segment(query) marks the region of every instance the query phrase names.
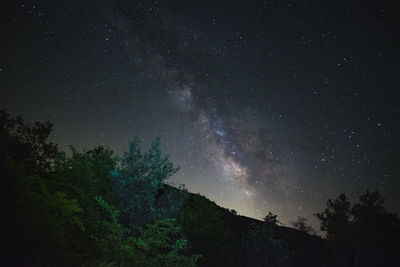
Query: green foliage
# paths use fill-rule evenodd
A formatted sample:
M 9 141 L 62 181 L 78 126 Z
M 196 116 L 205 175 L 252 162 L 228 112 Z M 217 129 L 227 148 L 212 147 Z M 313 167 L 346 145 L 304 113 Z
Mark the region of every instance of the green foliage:
M 125 238 L 125 234 L 130 232 L 122 226 L 118 221 L 119 211 L 115 209 L 116 208 L 109 204 L 99 196 L 95 196 L 94 199 L 98 204 L 102 212 L 99 216 L 98 221 L 92 226 L 96 229 L 91 233 L 91 237 L 95 242 L 96 250 L 101 256 L 101 260 L 111 262 L 125 261 L 124 252 L 128 242 Z
M 71 147 L 71 155 L 67 157 L 64 153 L 59 155 L 54 162 L 54 174 L 57 179 L 54 180 L 53 185 L 56 188 L 60 188 L 76 198 L 82 209 L 81 220 L 85 228 L 85 232 L 79 231 L 70 231 L 69 235 L 73 236 L 72 240 L 71 249 L 75 253 L 77 257 L 84 259 L 97 253 L 94 249 L 93 242 L 91 238 L 92 233 L 96 230 L 95 226 L 101 214 L 97 203 L 93 197 L 100 195 L 110 203 L 115 203 L 115 198 L 111 182 L 108 176 L 110 171 L 114 169 L 117 163 L 117 159 L 110 150 L 100 147 L 96 147 L 95 149 L 83 152 L 79 152 Z
M 141 225 L 153 222 L 158 219 L 178 216 L 179 211 L 185 199 L 188 195 L 182 187 L 181 190 L 169 190 L 165 185 L 165 181 L 174 174 L 177 170 L 169 160 L 169 156 L 164 153 L 161 148 L 159 139 L 154 140 L 148 152 L 142 154 L 140 146 L 140 140 L 136 137 L 130 145 L 129 150 L 122 159 L 121 168 L 112 172 L 110 176 L 113 181 L 115 191 L 118 197 L 119 204 L 124 211 L 125 221 L 132 224 Z
M 82 210 L 77 200 L 69 195 L 61 188 L 54 186 L 53 164 L 58 153 L 56 145 L 46 142 L 51 130 L 51 124 L 37 122 L 33 126 L 23 121 L 21 117 L 11 119 L 6 111 L 0 111 L 0 164 L 2 176 L 1 195 L 7 218 L 4 228 L 3 240 L 7 245 L 9 251 L 5 253 L 7 257 L 2 261 L 12 260 L 15 265 L 20 261 L 39 262 L 43 265 L 56 260 L 70 261 L 72 257 L 68 248 L 70 240 L 69 232 L 73 229 L 80 231 L 85 229 L 80 217 Z
M 175 225 L 176 219 L 161 219 L 152 224 L 149 224 L 144 227 L 140 227 L 134 226 L 129 228 L 125 227 L 118 221 L 119 211 L 105 201 L 100 197 L 94 197 L 104 212 L 103 219 L 96 224 L 101 229 L 98 236 L 94 235 L 93 238 L 98 249 L 101 253 L 102 257 L 91 263 L 96 266 L 99 262 L 108 262 L 110 263 L 117 262 L 124 266 L 195 266 L 200 255 L 187 256 L 182 253 L 187 243 L 185 239 L 177 239 L 176 237 L 180 232 L 180 228 Z
M 153 224 L 149 224 L 140 229 L 140 235 L 135 241 L 136 248 L 143 252 L 141 255 L 146 255 L 145 259 L 138 262 L 138 266 L 195 266 L 197 261 L 200 257 L 200 255 L 186 256 L 180 252 L 186 247 L 187 243 L 186 239 L 181 239 L 171 238 L 177 235 L 181 231 L 180 227 L 176 226 L 176 219 L 160 219 Z
M 6 258 L 1 259 L 5 265 L 42 266 L 52 265 L 61 266 L 90 265 L 97 266 L 194 266 L 199 256 L 187 256 L 185 250 L 187 242 L 182 236 L 180 228 L 176 224 L 176 219 L 166 219 L 166 215 L 178 210 L 187 193 L 175 188 L 170 194 L 161 183 L 176 171 L 161 150 L 159 140 L 155 141 L 149 151 L 140 158 L 129 158 L 130 154 L 126 155 L 119 170 L 124 175 L 135 177 L 135 194 L 140 199 L 147 198 L 149 186 L 156 189 L 151 196 L 154 202 L 147 206 L 141 202 L 143 211 L 153 211 L 154 207 L 160 209 L 151 217 L 157 220 L 144 226 L 122 223 L 120 219 L 121 214 L 130 214 L 120 204 L 115 185 L 108 174 L 117 167 L 118 160 L 111 151 L 100 147 L 84 152 L 78 152 L 72 148 L 71 156 L 58 152 L 55 145 L 47 142 L 51 127 L 51 123 L 28 125 L 21 118 L 11 119 L 6 111 L 0 111 L 0 165 L 3 176 L 1 190 L 2 202 L 6 208 L 7 219 L 6 224 L 2 229 L 6 232 L 2 239 L 7 245 Z M 172 203 L 176 204 L 172 209 L 168 206 Z M 134 147 L 131 151 L 135 154 Z
M 9 161 L 9 165 L 10 171 L 14 180 L 14 188 L 13 197 L 14 201 L 13 209 L 9 214 L 9 230 L 14 236 L 9 237 L 16 241 L 23 245 L 24 250 L 19 252 L 30 261 L 39 261 L 43 263 L 52 260 L 72 261 L 72 255 L 68 249 L 71 237 L 69 234 L 71 230 L 84 231 L 85 227 L 80 218 L 82 211 L 77 200 L 67 196 L 66 192 L 51 190 L 51 182 L 38 176 L 28 176 L 24 174 L 23 166 Z
M 80 202 L 87 200 L 92 201 L 94 195 L 98 195 L 99 193 L 109 201 L 113 200 L 112 185 L 108 176 L 111 170 L 115 169 L 117 162 L 117 158 L 114 156 L 112 151 L 101 147 L 97 147 L 94 149 L 82 153 L 77 151 L 71 147 L 71 156 L 69 157 L 62 153 L 55 161 L 55 171 L 58 178 L 58 186 L 63 186 L 73 194 L 79 197 Z
M 55 162 L 55 176 L 57 177 L 56 186 L 62 188 L 70 194 L 76 197 L 84 210 L 85 216 L 84 217 L 85 224 L 92 224 L 96 219 L 97 213 L 95 208 L 97 204 L 94 200 L 94 196 L 100 195 L 109 202 L 113 202 L 115 197 L 112 188 L 112 184 L 108 176 L 111 170 L 115 169 L 117 163 L 117 159 L 110 150 L 100 147 L 81 153 L 72 148 L 71 149 L 71 156 L 67 157 L 64 153 L 58 157 Z

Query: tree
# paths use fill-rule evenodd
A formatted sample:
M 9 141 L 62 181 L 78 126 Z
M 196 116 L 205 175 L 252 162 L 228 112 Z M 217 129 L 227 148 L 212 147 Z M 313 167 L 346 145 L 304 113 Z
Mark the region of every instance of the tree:
M 293 227 L 298 230 L 309 234 L 313 234 L 315 233 L 313 229 L 310 225 L 307 224 L 307 219 L 303 217 L 299 216 L 296 221 L 293 221 L 292 224 Z
M 315 213 L 316 217 L 320 220 L 320 229 L 326 232 L 326 237 L 331 247 L 331 251 L 333 252 L 333 260 L 336 264 L 346 266 L 352 256 L 351 245 L 351 238 L 350 233 L 351 227 L 350 225 L 352 217 L 351 212 L 351 205 L 344 193 L 339 195 L 337 199 L 334 200 L 328 199 L 326 209 L 321 213 Z
M 344 266 L 391 266 L 391 261 L 397 256 L 393 248 L 399 237 L 399 220 L 396 214 L 389 213 L 383 206 L 384 200 L 378 191 L 371 192 L 367 191 L 365 194 L 360 196 L 358 203 L 351 205 L 343 193 L 335 200 L 328 200 L 327 207 L 322 213 L 316 213 L 317 218 L 321 221 L 321 230 L 326 231 L 328 240 L 331 244 L 337 258 L 340 258 L 340 264 Z
M 354 266 L 386 266 L 391 265 L 398 256 L 395 248 L 400 237 L 399 234 L 400 222 L 396 214 L 388 212 L 384 207 L 384 200 L 379 191 L 368 192 L 368 190 L 365 194 L 360 196 L 358 203 L 354 204 L 351 211 L 353 218 L 351 222 L 351 230 L 352 246 L 354 250 Z
M 315 213 L 316 217 L 320 220 L 321 224 L 321 230 L 326 232 L 328 234 L 326 236 L 328 240 L 335 243 L 348 244 L 349 240 L 348 233 L 350 229 L 351 211 L 351 205 L 344 193 L 334 200 L 328 199 L 327 204 L 327 208 L 321 213 Z
M 141 153 L 140 140 L 136 137 L 131 143 L 129 147 L 129 151 L 124 154 L 120 168 L 111 172 L 110 177 L 112 180 L 119 204 L 123 209 L 126 222 L 138 225 L 145 225 L 161 218 L 169 218 L 176 217 L 185 199 L 188 195 L 186 191 L 180 188 L 182 190 L 172 190 L 165 185 L 166 180 L 179 170 L 169 160 L 169 156 L 162 151 L 159 138 L 155 139 L 147 153 Z
M 278 219 L 277 220 L 277 215 L 272 214 L 274 213 L 269 212 L 264 218 L 263 220 L 267 225 L 275 227 L 280 223 Z
M 32 125 L 26 122 L 19 116 L 15 118 L 10 118 L 10 116 L 6 110 L 0 110 L 0 166 L 3 174 L 5 170 L 7 160 L 12 160 L 21 164 L 24 166 L 24 172 L 29 175 L 37 174 L 42 176 L 51 170 L 51 165 L 58 153 L 57 145 L 47 141 L 52 129 L 52 124 L 48 121 L 44 123 L 36 122 Z
M 93 198 L 95 195 L 100 195 L 109 202 L 112 203 L 115 201 L 115 197 L 112 186 L 112 183 L 109 177 L 110 172 L 115 169 L 118 159 L 114 156 L 112 151 L 101 147 L 97 147 L 91 150 L 80 152 L 71 147 L 71 156 L 66 156 L 65 153 L 61 154 L 56 160 L 54 165 L 55 175 L 57 178 L 57 186 L 64 189 L 68 193 L 76 197 L 86 211 L 86 217 L 90 217 L 89 213 L 93 210 L 96 203 Z
M 97 266 L 101 264 L 127 266 L 164 266 L 168 267 L 179 266 L 195 266 L 200 255 L 187 256 L 183 252 L 187 244 L 186 239 L 180 238 L 181 228 L 176 225 L 176 220 L 166 218 L 157 220 L 153 223 L 140 227 L 135 226 L 125 227 L 119 220 L 120 211 L 99 196 L 93 197 L 103 212 L 96 226 L 99 230 L 94 232 L 93 237 L 97 250 L 101 253 L 99 258 L 89 261 L 89 265 Z
M 109 176 L 110 171 L 115 169 L 118 159 L 114 156 L 112 151 L 101 147 L 97 147 L 91 150 L 80 152 L 71 147 L 71 155 L 67 157 L 64 152 L 54 161 L 54 174 L 56 178 L 53 182 L 53 187 L 63 191 L 70 196 L 74 196 L 82 209 L 80 218 L 85 228 L 83 232 L 79 229 L 71 229 L 68 233 L 72 236 L 70 250 L 74 251 L 74 254 L 86 260 L 87 255 L 93 256 L 98 252 L 94 251 L 93 241 L 91 237 L 95 231 L 100 231 L 95 226 L 101 215 L 98 204 L 93 197 L 99 196 L 109 203 L 115 204 L 116 199 Z
M 2 229 L 4 233 L 3 240 L 9 251 L 3 251 L 8 258 L 3 259 L 4 264 L 9 258 L 13 265 L 31 265 L 35 262 L 40 265 L 46 265 L 53 261 L 63 261 L 72 264 L 72 256 L 68 249 L 71 236 L 69 234 L 72 229 L 85 230 L 80 217 L 82 210 L 77 200 L 57 185 L 54 173 L 54 163 L 59 154 L 57 146 L 47 141 L 53 127 L 50 122 L 43 123 L 37 122 L 32 125 L 23 121 L 21 117 L 11 118 L 7 112 L 3 110 L 0 113 L 0 148 L 1 194 L 4 211 L 7 217 Z
M 77 266 L 83 264 L 98 266 L 104 264 L 114 264 L 120 266 L 194 266 L 199 256 L 186 254 L 186 241 L 176 219 L 168 216 L 177 214 L 188 192 L 166 186 L 162 183 L 177 170 L 161 150 L 159 140 L 154 141 L 148 153 L 142 154 L 137 149 L 137 143 L 133 144 L 129 153 L 124 156 L 121 166 L 117 167 L 118 159 L 111 150 L 98 147 L 88 151 L 79 152 L 72 148 L 70 156 L 59 152 L 54 144 L 47 142 L 51 129 L 51 124 L 37 122 L 33 126 L 23 121 L 21 117 L 11 118 L 6 111 L 0 111 L 0 144 L 1 198 L 6 217 L 2 226 L 2 240 L 6 247 L 2 263 L 12 266 Z M 137 219 L 147 212 L 149 216 L 142 221 Z M 135 220 L 120 220 L 127 217 Z

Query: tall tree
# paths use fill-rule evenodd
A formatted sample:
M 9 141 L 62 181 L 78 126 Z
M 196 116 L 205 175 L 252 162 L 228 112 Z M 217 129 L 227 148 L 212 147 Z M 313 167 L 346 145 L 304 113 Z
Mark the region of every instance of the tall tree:
M 148 152 L 142 153 L 139 139 L 135 138 L 131 143 L 129 147 L 129 151 L 124 154 L 120 168 L 112 172 L 110 176 L 113 181 L 115 191 L 118 197 L 119 203 L 124 211 L 127 222 L 139 225 L 143 225 L 157 220 L 155 219 L 176 217 L 185 199 L 188 195 L 186 190 L 175 190 L 165 185 L 166 180 L 179 170 L 169 160 L 169 156 L 162 151 L 159 138 L 155 139 L 151 145 Z
M 96 224 L 102 214 L 94 197 L 99 196 L 109 203 L 115 203 L 116 201 L 109 175 L 110 171 L 116 168 L 117 161 L 117 157 L 114 156 L 112 151 L 101 147 L 97 147 L 91 150 L 80 152 L 71 147 L 71 155 L 67 156 L 64 152 L 57 158 L 54 164 L 54 174 L 56 178 L 53 182 L 53 187 L 66 193 L 67 195 L 72 196 L 77 200 L 82 210 L 80 217 L 86 230 L 83 232 L 78 229 L 71 229 L 69 234 L 73 235 L 71 247 L 75 254 L 84 257 L 85 253 L 91 255 L 95 254 L 92 237 L 93 233 L 99 234 Z
M 326 236 L 329 241 L 337 243 L 348 244 L 349 240 L 348 233 L 350 229 L 350 221 L 352 217 L 351 212 L 351 205 L 347 198 L 343 192 L 338 198 L 334 200 L 328 199 L 327 206 L 323 212 L 315 214 L 321 223 L 321 230 L 326 232 L 328 234 Z
M 9 251 L 3 251 L 6 256 L 2 263 L 6 264 L 8 258 L 12 261 L 12 265 L 45 265 L 52 261 L 63 261 L 71 263 L 71 256 L 68 250 L 69 238 L 69 231 L 74 228 L 83 230 L 83 225 L 79 215 L 83 212 L 76 199 L 67 194 L 64 190 L 56 186 L 54 172 L 54 162 L 59 154 L 57 146 L 47 141 L 53 127 L 50 122 L 43 123 L 37 122 L 33 125 L 25 122 L 21 117 L 11 118 L 7 112 L 3 110 L 0 113 L 0 148 L 1 200 L 7 219 L 3 221 L 3 241 Z
M 395 253 L 393 249 L 399 237 L 399 220 L 396 214 L 389 213 L 383 206 L 384 200 L 378 191 L 371 192 L 367 191 L 365 194 L 360 196 L 357 203 L 351 205 L 343 193 L 335 200 L 328 200 L 326 209 L 321 213 L 316 214 L 317 218 L 321 221 L 321 230 L 326 231 L 328 240 L 332 245 L 336 258 L 340 258 L 340 264 L 344 266 L 390 266 L 395 257 Z
M 4 173 L 7 163 L 5 162 L 11 160 L 19 163 L 24 166 L 24 172 L 29 175 L 44 175 L 51 170 L 52 163 L 58 154 L 57 145 L 47 141 L 52 129 L 52 124 L 48 121 L 43 123 L 41 122 L 35 122 L 33 125 L 26 122 L 19 116 L 12 119 L 6 110 L 0 110 L 0 166 Z

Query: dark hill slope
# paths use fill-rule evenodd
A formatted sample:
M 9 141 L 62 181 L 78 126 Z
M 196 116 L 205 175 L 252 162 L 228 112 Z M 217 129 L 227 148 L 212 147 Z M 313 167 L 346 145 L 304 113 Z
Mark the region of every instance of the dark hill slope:
M 184 214 L 182 221 L 183 227 L 191 246 L 190 249 L 197 253 L 201 253 L 203 257 L 199 262 L 199 266 L 239 266 L 240 258 L 239 253 L 241 244 L 246 236 L 249 228 L 252 224 L 263 226 L 264 222 L 259 220 L 239 215 L 235 212 L 219 206 L 214 202 L 199 194 L 190 194 L 182 210 Z M 276 237 L 282 240 L 286 243 L 289 253 L 290 266 L 330 266 L 327 262 L 328 255 L 328 251 L 325 240 L 317 236 L 310 235 L 292 228 L 281 226 L 277 226 L 275 230 Z

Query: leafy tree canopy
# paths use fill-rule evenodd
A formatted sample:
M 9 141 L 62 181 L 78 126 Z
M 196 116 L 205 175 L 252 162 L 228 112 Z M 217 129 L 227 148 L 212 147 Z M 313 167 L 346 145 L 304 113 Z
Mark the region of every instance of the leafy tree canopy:
M 165 183 L 179 168 L 174 167 L 169 160 L 169 156 L 162 151 L 159 138 L 155 139 L 147 152 L 143 153 L 141 150 L 139 138 L 135 138 L 131 143 L 129 147 L 129 151 L 125 153 L 122 159 L 120 168 L 111 172 L 110 176 L 113 181 L 114 189 L 117 195 L 119 203 L 124 211 L 125 219 L 130 223 L 141 225 L 153 222 L 159 218 L 174 217 L 178 216 L 179 211 L 185 199 L 188 195 L 186 191 L 180 188 L 182 190 L 170 190 L 167 194 Z

